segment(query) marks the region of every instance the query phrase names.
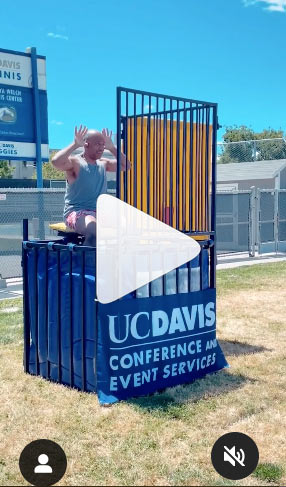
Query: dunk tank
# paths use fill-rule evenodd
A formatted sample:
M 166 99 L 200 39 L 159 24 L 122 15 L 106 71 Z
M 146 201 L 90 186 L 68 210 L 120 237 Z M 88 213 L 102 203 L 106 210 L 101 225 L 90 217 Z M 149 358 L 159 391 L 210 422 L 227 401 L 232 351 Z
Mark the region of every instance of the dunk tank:
M 216 337 L 216 233 L 215 228 L 216 206 L 216 166 L 217 104 L 117 87 L 117 160 L 121 161 L 121 150 L 131 163 L 131 168 L 124 172 L 117 163 L 116 184 L 116 198 L 128 205 L 178 231 L 199 244 L 200 250 L 196 257 L 178 267 L 169 266 L 170 271 L 110 302 L 101 302 L 98 298 L 97 270 L 101 262 L 97 247 L 88 247 L 67 238 L 48 241 L 29 240 L 27 221 L 24 225 L 22 252 L 24 299 L 24 371 L 83 391 L 97 393 L 100 404 L 112 403 L 129 398 L 153 393 L 169 387 L 188 383 L 228 366 Z M 170 248 L 167 262 L 175 262 Z M 126 250 L 119 245 L 118 252 L 123 254 Z

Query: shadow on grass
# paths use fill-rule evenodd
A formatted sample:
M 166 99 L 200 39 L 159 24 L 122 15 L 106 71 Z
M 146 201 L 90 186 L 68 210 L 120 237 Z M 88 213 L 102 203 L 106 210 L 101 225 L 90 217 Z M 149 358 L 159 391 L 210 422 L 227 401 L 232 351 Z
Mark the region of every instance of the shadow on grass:
M 233 356 L 246 355 L 268 351 L 272 351 L 273 350 L 262 346 L 258 346 L 247 344 L 249 343 L 244 343 L 236 341 L 224 340 L 219 340 L 219 344 L 220 344 L 223 351 L 226 356 Z
M 257 381 L 239 374 L 230 374 L 226 369 L 218 372 L 208 375 L 201 379 L 198 379 L 191 383 L 178 386 L 166 389 L 152 395 L 132 399 L 127 401 L 131 405 L 138 409 L 143 410 L 157 416 L 166 417 L 169 419 L 180 419 L 189 418 L 193 411 L 190 411 L 190 405 L 196 405 L 198 409 L 211 410 L 215 410 L 218 405 L 216 399 L 217 397 L 237 389 L 250 382 L 253 383 Z

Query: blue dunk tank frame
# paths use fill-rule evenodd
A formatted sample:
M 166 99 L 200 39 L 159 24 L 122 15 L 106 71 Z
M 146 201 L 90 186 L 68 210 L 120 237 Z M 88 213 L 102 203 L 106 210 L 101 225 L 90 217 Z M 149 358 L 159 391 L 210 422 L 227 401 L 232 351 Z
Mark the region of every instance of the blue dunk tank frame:
M 24 371 L 88 392 L 97 392 L 100 403 L 111 403 L 131 397 L 149 394 L 168 387 L 187 383 L 228 366 L 216 337 L 216 289 L 215 211 L 217 110 L 216 104 L 117 87 L 117 157 L 119 162 L 121 149 L 132 163 L 130 171 L 117 172 L 117 197 L 197 240 L 202 248 L 199 256 L 191 261 L 112 303 L 102 304 L 96 298 L 96 248 L 69 243 L 65 240 L 47 241 L 32 241 L 28 239 L 27 221 L 24 226 L 23 250 L 24 303 Z

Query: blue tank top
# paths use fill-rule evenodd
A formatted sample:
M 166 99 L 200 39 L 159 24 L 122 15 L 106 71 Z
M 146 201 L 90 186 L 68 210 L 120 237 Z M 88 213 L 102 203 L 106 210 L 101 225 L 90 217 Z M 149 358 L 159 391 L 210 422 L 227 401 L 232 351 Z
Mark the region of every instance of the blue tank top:
M 84 160 L 82 156 L 78 156 L 80 167 L 79 173 L 77 178 L 71 185 L 66 180 L 66 187 L 64 211 L 64 219 L 73 211 L 88 210 L 95 210 L 96 208 L 97 199 L 100 194 L 106 193 L 107 188 L 105 164 L 99 161 L 95 164 L 89 164 Z

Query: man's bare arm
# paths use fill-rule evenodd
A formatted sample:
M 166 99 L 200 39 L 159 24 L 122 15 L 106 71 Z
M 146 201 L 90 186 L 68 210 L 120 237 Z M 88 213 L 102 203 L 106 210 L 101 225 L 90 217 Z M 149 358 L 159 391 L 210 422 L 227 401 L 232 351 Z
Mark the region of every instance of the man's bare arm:
M 115 160 L 109 159 L 107 158 L 105 159 L 107 163 L 106 166 L 106 171 L 111 172 L 115 172 L 117 169 L 117 159 Z M 123 171 L 127 170 L 131 168 L 131 164 L 129 160 L 127 160 L 126 156 L 121 151 L 121 158 L 120 156 L 121 162 L 121 168 L 119 168 Z M 116 157 L 117 157 L 117 151 L 115 147 L 113 151 L 109 149 L 112 154 Z
M 57 152 L 53 157 L 51 161 L 55 168 L 62 171 L 70 171 L 73 167 L 73 162 L 70 156 L 71 156 L 72 152 L 78 148 L 83 146 L 85 141 L 84 138 L 88 130 L 87 128 L 80 125 L 79 130 L 75 126 L 74 138 L 74 142 L 65 148 Z

